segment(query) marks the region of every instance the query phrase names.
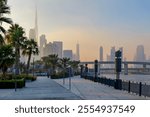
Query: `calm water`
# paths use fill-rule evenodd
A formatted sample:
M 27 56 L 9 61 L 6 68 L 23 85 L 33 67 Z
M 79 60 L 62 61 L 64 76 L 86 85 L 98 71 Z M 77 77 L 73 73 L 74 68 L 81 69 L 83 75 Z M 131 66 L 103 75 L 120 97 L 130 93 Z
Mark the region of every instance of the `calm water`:
M 121 74 L 120 78 L 123 80 L 130 81 L 128 80 L 136 82 L 140 82 L 148 84 L 150 84 L 150 75 L 123 75 Z M 111 75 L 103 74 L 100 76 L 105 76 L 105 77 L 114 79 L 117 77 L 113 74 Z

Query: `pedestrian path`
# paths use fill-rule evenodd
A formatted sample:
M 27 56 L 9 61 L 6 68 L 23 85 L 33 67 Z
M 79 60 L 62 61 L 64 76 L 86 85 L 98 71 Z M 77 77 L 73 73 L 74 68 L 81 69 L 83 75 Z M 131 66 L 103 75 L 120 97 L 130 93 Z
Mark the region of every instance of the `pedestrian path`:
M 78 76 L 76 77 L 72 77 L 71 80 L 71 90 L 72 92 L 86 100 L 145 100 L 150 99 L 150 98 L 146 97 L 141 97 L 135 94 L 129 94 L 128 92 L 124 91 L 117 90 L 112 87 L 107 86 L 102 84 L 87 80 L 83 79 Z M 63 80 L 61 79 L 57 79 L 59 80 L 54 80 L 58 83 L 67 89 L 69 89 L 69 79 L 65 79 L 65 84 L 63 84 Z
M 32 82 L 28 82 L 26 83 L 26 87 L 21 89 L 17 89 L 16 93 L 14 89 L 0 89 L 0 100 L 77 100 L 81 99 L 80 97 L 71 92 L 67 89 L 63 87 L 62 86 L 51 79 L 46 77 L 38 77 L 36 81 Z

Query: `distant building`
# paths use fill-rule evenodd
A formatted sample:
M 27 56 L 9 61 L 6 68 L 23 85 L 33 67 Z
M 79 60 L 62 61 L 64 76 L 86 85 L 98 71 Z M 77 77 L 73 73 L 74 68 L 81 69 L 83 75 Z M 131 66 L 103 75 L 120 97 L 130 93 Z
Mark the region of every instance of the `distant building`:
M 54 54 L 58 55 L 59 58 L 62 58 L 63 48 L 63 43 L 59 41 L 54 41 L 53 43 L 49 42 L 49 43 L 44 46 L 46 47 L 43 47 L 43 56 L 46 56 Z
M 62 58 L 63 46 L 63 42 L 59 41 L 54 41 L 53 44 L 53 53 L 58 55 L 59 58 Z
M 123 47 L 120 47 L 119 49 L 122 53 L 122 57 L 121 55 L 122 61 L 124 61 L 123 54 Z
M 43 49 L 43 56 L 47 56 L 53 54 L 54 54 L 53 51 L 53 43 L 49 42 L 48 45 L 47 43 Z
M 116 52 L 115 47 L 113 47 L 111 48 L 110 57 L 110 61 L 115 61 L 115 50 Z
M 76 60 L 76 57 L 77 59 L 75 52 L 73 55 L 73 60 L 77 61 Z
M 135 60 L 141 62 L 146 61 L 146 56 L 144 50 L 144 46 L 142 45 L 138 45 L 136 51 Z
M 79 61 L 80 59 L 80 47 L 78 43 L 76 46 L 76 60 Z
M 29 34 L 29 39 L 34 39 L 34 41 L 36 37 L 35 33 L 35 29 L 30 29 Z
M 66 58 L 70 58 L 70 60 L 73 60 L 73 54 L 72 50 L 64 50 L 63 53 L 63 57 Z
M 103 61 L 103 47 L 101 45 L 100 50 L 100 55 L 99 53 L 100 57 L 100 61 Z
M 43 57 L 44 53 L 43 55 L 44 51 L 44 47 L 45 47 L 47 43 L 46 36 L 45 35 L 41 35 L 40 38 L 40 58 Z

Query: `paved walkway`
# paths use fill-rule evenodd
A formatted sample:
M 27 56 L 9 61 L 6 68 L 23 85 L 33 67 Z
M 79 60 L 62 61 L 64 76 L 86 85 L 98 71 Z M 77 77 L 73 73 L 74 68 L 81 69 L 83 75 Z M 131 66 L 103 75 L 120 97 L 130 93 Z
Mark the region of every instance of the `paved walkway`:
M 143 100 L 150 99 L 150 98 L 141 97 L 137 95 L 133 94 L 129 94 L 128 92 L 124 91 L 116 90 L 112 87 L 107 86 L 102 84 L 93 82 L 88 80 L 82 79 L 78 77 L 73 77 L 72 80 L 72 84 L 71 91 L 77 95 L 81 97 L 83 98 L 81 99 L 92 100 Z M 54 80 L 58 83 L 65 87 L 65 88 L 69 89 L 69 79 L 65 79 L 65 85 L 63 85 L 63 80 L 61 79 L 57 80 Z
M 116 90 L 112 87 L 109 87 L 102 84 L 93 82 L 88 80 L 82 79 L 78 77 L 73 77 L 72 79 L 72 83 L 71 90 L 69 90 L 69 79 L 65 79 L 65 85 L 63 85 L 63 79 L 55 80 L 50 79 L 45 77 L 38 77 L 36 81 L 32 82 L 28 82 L 26 83 L 26 87 L 21 89 L 17 89 L 17 91 L 16 93 L 14 89 L 0 89 L 0 99 L 3 100 L 79 100 L 83 99 L 88 100 L 108 100 L 106 99 L 113 100 L 143 100 L 150 99 L 150 98 L 141 97 L 137 95 L 133 94 L 130 94 L 124 91 Z
M 21 89 L 17 89 L 17 91 L 16 93 L 14 89 L 0 89 L 0 99 L 3 100 L 77 100 L 81 99 L 80 97 L 71 92 L 67 89 L 63 87 L 54 81 L 50 79 L 42 77 L 38 77 L 36 81 L 32 82 L 28 82 L 26 83 L 26 87 Z

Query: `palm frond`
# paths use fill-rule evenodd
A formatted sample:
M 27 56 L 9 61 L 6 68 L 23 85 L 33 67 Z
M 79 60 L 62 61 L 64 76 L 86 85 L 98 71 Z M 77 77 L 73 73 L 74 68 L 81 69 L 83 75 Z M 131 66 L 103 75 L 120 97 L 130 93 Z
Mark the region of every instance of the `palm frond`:
M 0 14 L 10 14 L 10 7 L 6 5 L 0 5 L 1 6 L 0 9 Z
M 10 24 L 12 24 L 12 22 L 11 18 L 1 17 L 0 18 L 0 22 L 4 22 Z
M 4 39 L 2 35 L 0 33 L 0 45 L 3 45 L 4 43 Z
M 6 30 L 1 26 L 0 27 L 0 31 L 2 31 L 2 33 L 6 34 Z

